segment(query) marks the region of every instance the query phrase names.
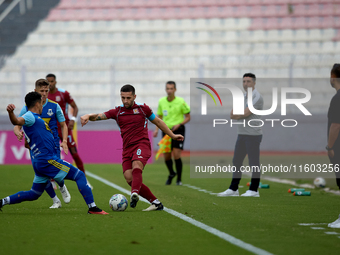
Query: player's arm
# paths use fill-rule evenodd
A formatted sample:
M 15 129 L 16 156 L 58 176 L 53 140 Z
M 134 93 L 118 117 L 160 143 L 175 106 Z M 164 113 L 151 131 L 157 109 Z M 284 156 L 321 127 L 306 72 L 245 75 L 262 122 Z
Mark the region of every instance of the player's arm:
M 179 135 L 174 134 L 167 126 L 162 119 L 161 119 L 157 117 L 156 116 L 153 120 L 149 120 L 154 124 L 166 134 L 170 136 L 171 138 L 175 140 L 182 141 L 184 140 L 184 138 L 183 136 L 178 134 Z
M 174 131 L 178 129 L 179 127 L 184 125 L 189 122 L 191 118 L 190 113 L 188 113 L 184 115 L 185 117 L 185 119 L 183 120 L 184 121 L 178 124 L 173 126 L 172 130 Z
M 14 113 L 14 109 L 16 108 L 14 104 L 9 104 L 7 107 L 7 109 L 11 123 L 14 125 L 23 126 L 25 123 L 25 119 L 22 117 L 16 117 L 16 115 Z
M 339 135 L 340 129 L 340 124 L 338 123 L 332 123 L 330 127 L 328 141 L 328 148 L 333 148 L 334 144 L 337 139 Z M 334 150 L 329 150 L 328 153 L 328 154 L 332 159 L 334 156 Z
M 231 119 L 239 120 L 240 119 L 244 119 L 250 116 L 253 113 L 249 110 L 248 106 L 245 110 L 243 115 L 235 115 L 233 114 L 233 110 L 231 111 L 230 116 Z
M 96 114 L 88 114 L 81 116 L 80 121 L 81 119 L 81 125 L 83 126 L 87 124 L 89 120 L 90 121 L 94 121 L 107 120 L 107 116 L 103 113 L 100 113 Z
M 153 137 L 157 137 L 158 135 L 159 127 L 158 129 L 157 125 L 153 133 Z M 158 118 L 162 120 L 163 119 L 163 115 L 158 115 Z
M 62 141 L 61 146 L 66 155 L 68 154 L 67 138 L 68 136 L 68 129 L 66 124 L 64 120 L 63 122 L 60 122 L 61 129 L 62 133 Z
M 70 121 L 68 127 L 69 129 L 73 130 L 76 119 L 78 112 L 78 108 L 75 102 L 76 101 L 72 101 L 70 104 L 71 108 L 72 106 L 73 111 L 73 115 L 70 119 Z
M 15 136 L 16 134 L 16 136 L 18 140 L 19 141 L 21 142 L 23 138 L 23 131 L 21 130 L 21 126 L 16 125 L 15 127 L 14 125 L 14 131 L 13 129 Z

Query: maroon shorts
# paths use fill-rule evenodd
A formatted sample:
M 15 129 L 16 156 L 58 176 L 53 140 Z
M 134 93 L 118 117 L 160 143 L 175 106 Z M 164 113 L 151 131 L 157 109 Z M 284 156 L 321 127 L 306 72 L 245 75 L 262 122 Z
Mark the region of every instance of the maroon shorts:
M 141 143 L 130 146 L 127 148 L 123 150 L 122 158 L 122 162 L 123 172 L 127 170 L 132 169 L 132 162 L 136 160 L 141 161 L 144 167 L 151 156 L 151 147 L 150 142 L 143 142 Z
M 76 143 L 73 137 L 73 131 L 69 129 L 68 128 L 67 144 L 68 148 L 73 148 L 75 147 L 76 149 Z M 62 137 L 61 128 L 58 128 L 58 133 L 61 141 L 62 141 Z

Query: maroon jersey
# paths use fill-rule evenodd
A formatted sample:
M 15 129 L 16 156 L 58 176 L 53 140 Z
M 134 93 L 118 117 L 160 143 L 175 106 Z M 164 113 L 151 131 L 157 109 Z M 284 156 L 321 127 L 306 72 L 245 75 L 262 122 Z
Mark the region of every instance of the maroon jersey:
M 68 112 L 68 106 L 74 101 L 69 92 L 63 89 L 57 88 L 57 90 L 54 94 L 50 93 L 49 92 L 48 98 L 58 103 L 63 111 L 65 118 L 67 126 L 69 121 Z M 58 124 L 59 126 L 59 123 Z
M 120 129 L 121 135 L 123 139 L 123 148 L 124 150 L 130 146 L 145 141 L 150 143 L 148 135 L 148 118 L 151 122 L 155 117 L 155 116 L 149 106 L 142 104 L 134 103 L 134 105 L 127 109 L 122 105 L 108 111 L 104 113 L 108 119 L 110 118 L 115 119 Z

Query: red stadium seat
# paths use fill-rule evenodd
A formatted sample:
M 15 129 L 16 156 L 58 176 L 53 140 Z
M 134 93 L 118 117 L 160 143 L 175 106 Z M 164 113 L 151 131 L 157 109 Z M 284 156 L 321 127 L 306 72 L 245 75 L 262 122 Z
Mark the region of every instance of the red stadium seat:
M 321 22 L 320 27 L 324 29 L 331 28 L 333 28 L 335 26 L 334 22 L 335 24 L 335 19 L 332 17 L 322 17 L 322 21 Z
M 288 5 L 277 5 L 277 11 L 276 13 L 277 17 L 283 17 L 289 15 Z
M 316 29 L 321 27 L 321 21 L 319 17 L 309 17 L 307 20 L 307 28 L 312 29 Z
M 248 14 L 247 17 L 254 18 L 262 17 L 263 16 L 262 13 L 262 6 L 260 5 L 254 5 L 250 7 L 252 8 L 251 9 Z
M 76 9 L 84 9 L 88 8 L 89 2 L 89 0 L 77 0 L 75 3 L 73 8 Z
M 105 18 L 107 20 L 118 20 L 119 18 L 119 14 L 120 16 L 121 9 L 114 8 L 110 8 L 111 9 L 108 9 L 107 17 L 106 15 Z
M 254 18 L 256 19 L 252 19 L 252 22 L 250 26 L 249 30 L 263 30 L 265 26 L 263 19 L 264 18 Z
M 133 19 L 133 18 L 135 11 L 133 8 L 122 8 L 122 12 L 121 12 L 119 17 L 120 17 L 121 20 L 126 20 Z
M 50 11 L 46 19 L 48 21 L 56 21 L 60 19 L 61 14 L 61 10 L 59 9 L 54 9 L 50 10 Z
M 322 4 L 324 5 L 320 5 L 323 7 L 319 10 L 319 14 L 323 16 L 328 16 L 333 14 L 334 8 L 333 10 L 334 6 L 333 4 Z
M 111 2 L 115 2 L 114 1 L 98 0 L 90 0 L 89 5 L 88 5 L 91 10 L 91 8 L 95 9 L 100 8 L 100 9 L 111 8 L 112 6 Z
M 313 5 L 308 5 L 306 12 L 306 15 L 311 16 L 318 16 L 319 14 L 319 5 L 317 4 L 311 4 Z
M 171 3 L 172 1 L 172 6 L 175 7 L 183 7 L 187 6 L 185 1 L 181 0 L 172 0 Z
M 78 9 L 76 13 L 76 20 L 85 21 L 83 20 L 88 20 L 93 14 L 93 9 Z
M 293 25 L 292 28 L 293 29 L 305 29 L 307 26 L 306 22 L 306 18 L 304 17 L 299 17 L 295 18 L 295 19 L 292 25 Z
M 280 23 L 279 24 L 279 28 L 282 29 L 292 29 L 293 25 L 293 19 L 290 17 L 286 17 L 282 18 Z
M 303 4 L 299 4 L 297 5 L 293 5 L 293 10 L 292 15 L 297 16 L 305 16 L 307 12 L 306 7 L 307 6 Z
M 277 8 L 279 8 L 275 5 L 266 5 L 264 10 L 263 12 L 263 16 L 266 17 L 277 17 L 278 15 L 277 16 L 278 11 Z
M 92 10 L 94 11 L 92 12 L 91 12 L 89 17 L 88 18 L 88 19 L 96 21 L 99 20 L 106 20 L 108 16 L 108 9 L 102 9 L 96 8 Z
M 249 12 L 248 8 L 251 9 L 247 6 L 234 6 L 233 8 L 237 9 L 236 10 L 234 13 L 234 17 L 240 18 L 243 17 L 247 17 Z
M 271 30 L 278 29 L 279 27 L 279 25 L 278 18 L 268 18 L 265 23 L 264 28 L 267 30 Z
M 175 8 L 175 15 L 176 15 L 175 17 L 179 19 L 184 19 L 189 17 L 190 15 L 190 8 L 188 7 L 183 7 L 181 8 Z
M 218 7 L 216 6 L 211 6 L 213 7 L 209 7 L 207 10 L 206 17 L 211 19 L 212 18 L 219 18 L 218 15 Z
M 161 14 L 161 19 L 175 19 L 176 17 L 176 9 L 173 7 L 169 7 L 167 8 L 160 8 L 162 9 Z
M 57 7 L 57 8 L 62 9 L 70 9 L 75 8 L 75 6 L 76 0 L 61 0 L 58 6 Z
M 133 19 L 137 20 L 146 19 L 147 19 L 147 15 L 146 8 L 137 8 L 137 9 L 133 16 Z

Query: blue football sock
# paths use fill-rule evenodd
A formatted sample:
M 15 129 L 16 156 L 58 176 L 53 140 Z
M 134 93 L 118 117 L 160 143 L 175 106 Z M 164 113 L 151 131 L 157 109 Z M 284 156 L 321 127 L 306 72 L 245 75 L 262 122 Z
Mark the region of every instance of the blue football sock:
M 65 178 L 66 179 L 74 180 L 77 184 L 79 190 L 83 197 L 85 201 L 88 205 L 94 203 L 94 200 L 91 188 L 87 185 L 87 181 L 84 173 L 82 172 L 78 169 L 72 166 L 68 174 Z
M 45 190 L 52 199 L 56 196 L 56 194 L 50 181 L 48 181 L 47 186 L 46 184 Z

